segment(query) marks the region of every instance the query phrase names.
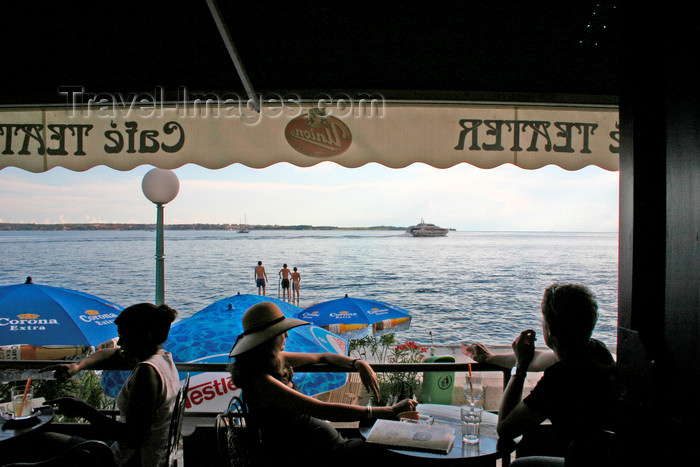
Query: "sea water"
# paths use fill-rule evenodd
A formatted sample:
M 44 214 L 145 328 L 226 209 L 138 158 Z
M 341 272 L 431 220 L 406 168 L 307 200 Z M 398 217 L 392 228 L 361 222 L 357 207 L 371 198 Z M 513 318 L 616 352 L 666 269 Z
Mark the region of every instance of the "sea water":
M 185 231 L 165 230 L 165 301 L 186 318 L 217 300 L 240 293 L 257 294 L 253 269 L 261 260 L 269 278 L 266 295 L 277 298 L 280 293 L 278 273 L 284 264 L 301 272 L 301 306 L 348 296 L 381 300 L 407 309 L 413 315 L 410 328 L 396 336 L 402 340 L 414 340 L 422 344 L 453 345 L 465 340 L 496 345 L 509 345 L 521 330 L 532 328 L 541 334 L 540 302 L 544 288 L 556 281 L 587 284 L 597 295 L 601 315 L 594 336 L 609 345 L 616 345 L 618 266 L 618 233 L 482 232 L 450 232 L 446 237 L 414 238 L 401 231 L 349 230 L 309 231 L 281 230 L 253 230 L 246 235 L 235 231 L 193 230 Z M 124 306 L 143 301 L 155 301 L 155 231 L 8 231 L 0 232 L 0 285 L 18 284 L 31 275 L 35 283 L 81 290 Z M 540 337 L 537 345 L 545 345 Z

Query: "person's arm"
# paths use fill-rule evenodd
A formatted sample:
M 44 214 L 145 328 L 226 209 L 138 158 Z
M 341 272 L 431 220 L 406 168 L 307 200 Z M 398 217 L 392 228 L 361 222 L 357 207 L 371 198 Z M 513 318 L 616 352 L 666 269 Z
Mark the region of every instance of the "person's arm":
M 379 389 L 378 380 L 375 373 L 367 362 L 342 355 L 331 353 L 301 353 L 283 352 L 283 356 L 288 363 L 294 368 L 305 365 L 320 363 L 325 363 L 346 368 L 353 368 L 357 370 L 362 382 L 366 389 L 370 392 L 379 400 Z
M 384 407 L 374 407 L 324 402 L 305 395 L 287 386 L 269 375 L 260 375 L 253 385 L 258 400 L 267 407 L 278 408 L 301 414 L 306 414 L 319 419 L 339 422 L 346 421 L 355 421 L 367 418 L 375 418 L 396 419 L 401 412 L 414 410 L 418 402 L 406 399 L 392 406 Z
M 60 381 L 65 381 L 69 379 L 80 371 L 90 369 L 99 366 L 103 367 L 113 365 L 115 368 L 128 362 L 124 358 L 120 348 L 114 348 L 102 349 L 77 362 L 52 365 L 38 370 L 41 372 L 54 371 L 54 377 Z
M 474 343 L 467 347 L 464 353 L 478 363 L 486 363 L 510 369 L 515 365 L 515 357 L 514 353 L 500 353 L 496 354 L 491 352 L 487 347 L 480 343 Z M 535 350 L 534 355 L 529 367 L 529 371 L 535 372 L 539 372 L 543 371 L 554 363 L 558 361 L 556 355 L 550 350 Z
M 511 377 L 504 391 L 499 409 L 497 431 L 500 437 L 506 439 L 513 439 L 541 423 L 545 417 L 527 407 L 522 401 L 522 393 L 528 370 L 534 358 L 535 352 L 534 346 L 535 334 L 534 330 L 526 330 L 521 333 L 512 344 L 514 352 L 514 366 L 518 369 Z

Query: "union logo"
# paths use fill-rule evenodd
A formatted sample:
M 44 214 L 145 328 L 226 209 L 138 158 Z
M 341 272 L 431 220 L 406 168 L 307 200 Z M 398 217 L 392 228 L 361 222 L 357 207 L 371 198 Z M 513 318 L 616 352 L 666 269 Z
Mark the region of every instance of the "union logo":
M 25 314 L 17 315 L 18 318 L 26 320 L 35 319 L 39 318 L 40 315 L 36 314 L 27 313 Z
M 334 117 L 325 115 L 325 110 L 311 107 L 305 115 L 298 116 L 289 122 L 285 129 L 285 137 L 292 148 L 304 155 L 321 158 L 340 155 L 348 149 L 352 141 L 351 132 L 345 123 Z

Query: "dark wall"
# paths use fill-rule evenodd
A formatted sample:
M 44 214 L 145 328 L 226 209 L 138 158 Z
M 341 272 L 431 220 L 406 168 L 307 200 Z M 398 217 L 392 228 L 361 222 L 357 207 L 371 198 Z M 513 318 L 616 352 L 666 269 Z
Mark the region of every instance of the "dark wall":
M 667 99 L 668 115 L 667 126 L 666 181 L 666 240 L 664 341 L 666 345 L 662 370 L 659 375 L 659 383 L 664 383 L 665 391 L 660 391 L 659 404 L 669 407 L 669 434 L 675 439 L 682 439 L 686 442 L 681 444 L 692 448 L 696 462 L 700 455 L 700 276 L 699 268 L 700 262 L 699 234 L 700 230 L 700 93 L 698 89 L 697 78 L 689 80 L 687 65 L 696 59 L 697 54 L 680 56 L 672 54 L 675 59 L 668 68 L 671 79 L 670 92 Z
M 700 275 L 698 271 L 700 218 L 700 97 L 693 65 L 696 55 L 690 48 L 695 42 L 690 35 L 697 28 L 686 20 L 689 12 L 668 6 L 666 12 L 656 8 L 645 11 L 622 10 L 622 43 L 620 116 L 622 135 L 620 200 L 620 265 L 618 358 L 620 390 L 620 436 L 625 456 L 647 466 L 652 457 L 684 459 L 700 457 L 700 440 L 698 400 L 700 396 Z

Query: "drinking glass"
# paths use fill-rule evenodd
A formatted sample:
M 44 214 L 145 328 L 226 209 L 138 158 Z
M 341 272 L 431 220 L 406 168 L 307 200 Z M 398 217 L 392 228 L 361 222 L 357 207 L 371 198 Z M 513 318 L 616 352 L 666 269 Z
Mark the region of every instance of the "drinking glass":
M 480 426 L 482 421 L 483 407 L 467 405 L 460 407 L 460 413 L 462 425 L 462 439 L 464 444 L 474 444 L 479 443 L 479 438 Z
M 483 398 L 483 392 L 482 379 L 481 374 L 472 373 L 471 375 L 467 373 L 464 387 L 464 391 L 465 399 L 468 405 L 471 406 L 481 405 Z
M 32 411 L 33 389 L 30 385 L 26 392 L 26 398 L 25 395 L 25 391 L 26 385 L 22 384 L 11 387 L 11 398 L 15 419 L 30 416 Z

